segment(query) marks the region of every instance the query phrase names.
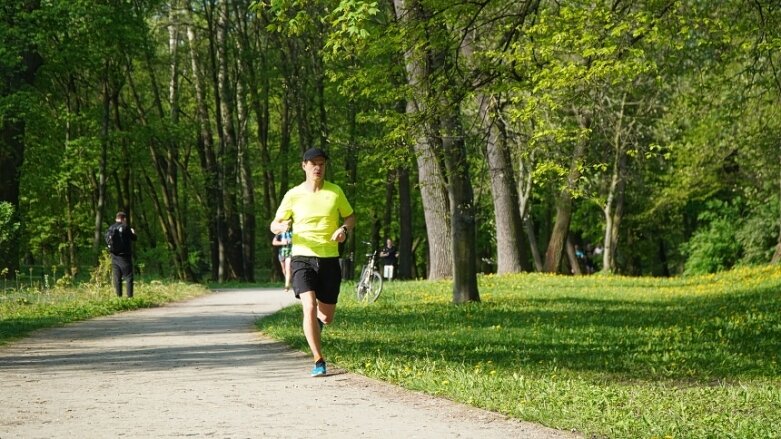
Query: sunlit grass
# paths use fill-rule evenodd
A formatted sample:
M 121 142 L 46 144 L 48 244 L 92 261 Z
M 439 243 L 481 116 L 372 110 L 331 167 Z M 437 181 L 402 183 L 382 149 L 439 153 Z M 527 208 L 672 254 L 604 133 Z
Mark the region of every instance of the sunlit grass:
M 133 299 L 117 298 L 110 285 L 97 286 L 89 283 L 71 287 L 56 287 L 49 289 L 24 289 L 0 290 L 0 345 L 28 334 L 34 330 L 129 310 L 159 306 L 171 302 L 206 294 L 208 290 L 201 285 L 159 281 L 143 282 L 136 281 Z
M 329 360 L 351 371 L 561 429 L 574 429 L 586 434 L 610 437 L 781 437 L 781 266 L 734 270 L 715 275 L 669 279 L 612 277 L 571 277 L 536 274 L 480 277 L 481 303 L 452 306 L 450 282 L 398 282 L 387 284 L 378 302 L 367 306 L 353 301 L 351 285 L 344 285 L 335 323 L 325 329 L 324 348 Z M 300 308 L 294 306 L 258 323 L 263 331 L 306 351 L 300 327 Z

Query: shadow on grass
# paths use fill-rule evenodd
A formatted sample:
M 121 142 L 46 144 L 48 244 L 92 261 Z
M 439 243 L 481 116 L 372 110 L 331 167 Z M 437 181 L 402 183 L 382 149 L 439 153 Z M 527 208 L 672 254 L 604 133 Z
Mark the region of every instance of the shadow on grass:
M 752 377 L 777 377 L 781 371 L 781 293 L 772 287 L 761 290 L 737 291 L 723 295 L 707 295 L 654 301 L 606 300 L 587 297 L 525 297 L 520 295 L 496 300 L 492 303 L 461 305 L 412 303 L 369 307 L 347 307 L 340 311 L 340 323 L 333 332 L 334 344 L 343 352 L 364 353 L 383 353 L 411 361 L 422 358 L 442 359 L 454 364 L 474 365 L 491 361 L 497 368 L 547 371 L 555 368 L 599 374 L 608 373 L 629 380 L 666 379 L 707 382 Z

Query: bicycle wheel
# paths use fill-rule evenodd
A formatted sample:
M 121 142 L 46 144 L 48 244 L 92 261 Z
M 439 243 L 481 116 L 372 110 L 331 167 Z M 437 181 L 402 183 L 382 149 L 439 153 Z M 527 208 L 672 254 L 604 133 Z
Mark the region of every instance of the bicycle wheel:
M 367 297 L 369 302 L 375 302 L 379 296 L 382 290 L 383 284 L 383 279 L 381 275 L 378 271 L 372 271 L 369 276 L 366 293 L 365 293 Z
M 369 281 L 367 277 L 368 272 L 367 267 L 364 267 L 358 282 L 356 285 L 356 297 L 358 301 L 362 301 L 366 296 L 367 290 L 368 292 Z

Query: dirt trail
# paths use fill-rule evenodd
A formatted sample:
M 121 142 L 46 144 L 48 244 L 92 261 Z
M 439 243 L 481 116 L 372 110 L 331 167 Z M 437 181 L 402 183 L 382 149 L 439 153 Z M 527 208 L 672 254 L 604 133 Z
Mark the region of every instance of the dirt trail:
M 310 357 L 255 333 L 253 321 L 295 300 L 275 289 L 245 289 L 224 291 L 189 301 L 160 308 L 135 311 L 37 332 L 30 337 L 0 348 L 0 438 L 107 437 L 212 437 L 248 438 L 263 437 L 317 438 L 374 437 L 559 438 L 571 435 L 413 392 L 336 370 L 326 378 L 309 378 Z

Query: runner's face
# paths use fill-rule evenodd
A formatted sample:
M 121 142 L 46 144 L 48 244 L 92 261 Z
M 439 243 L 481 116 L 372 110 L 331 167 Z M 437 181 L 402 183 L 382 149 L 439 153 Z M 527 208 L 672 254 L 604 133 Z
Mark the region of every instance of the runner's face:
M 323 179 L 325 174 L 326 160 L 322 157 L 317 157 L 309 161 L 304 162 L 303 166 L 308 180 L 319 181 Z

